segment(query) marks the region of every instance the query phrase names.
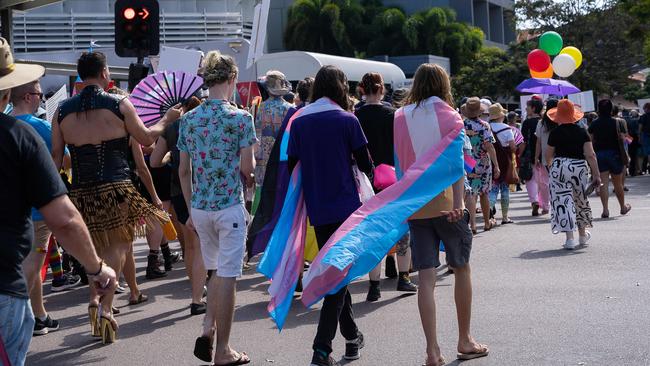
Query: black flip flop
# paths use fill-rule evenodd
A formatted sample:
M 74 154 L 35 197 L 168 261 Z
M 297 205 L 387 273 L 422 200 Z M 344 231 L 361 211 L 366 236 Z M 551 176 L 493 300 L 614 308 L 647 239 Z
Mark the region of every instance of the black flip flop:
M 202 336 L 197 338 L 195 342 L 194 355 L 199 359 L 205 362 L 212 362 L 213 340 L 206 336 Z

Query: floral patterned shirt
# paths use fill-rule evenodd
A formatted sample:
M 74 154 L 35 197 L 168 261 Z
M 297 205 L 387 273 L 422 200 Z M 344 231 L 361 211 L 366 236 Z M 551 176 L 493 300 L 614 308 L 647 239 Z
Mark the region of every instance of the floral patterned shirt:
M 282 123 L 287 112 L 292 105 L 287 102 L 281 97 L 272 97 L 261 103 L 257 111 L 255 125 L 256 133 L 260 140 L 260 146 L 257 147 L 255 155 L 257 165 L 255 174 L 257 186 L 262 186 L 265 174 L 266 164 L 268 160 L 276 138 L 282 125 Z
M 192 208 L 210 211 L 219 211 L 237 204 L 243 204 L 243 189 L 240 174 L 240 149 L 250 147 L 257 143 L 252 117 L 248 112 L 236 108 L 226 101 L 210 99 L 206 101 L 198 107 L 184 115 L 181 121 L 177 146 L 180 151 L 188 153 L 191 159 L 193 175 Z

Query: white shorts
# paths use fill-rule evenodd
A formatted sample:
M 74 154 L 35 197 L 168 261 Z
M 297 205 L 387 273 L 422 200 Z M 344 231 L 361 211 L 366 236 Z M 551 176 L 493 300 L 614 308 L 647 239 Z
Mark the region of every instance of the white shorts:
M 192 208 L 191 213 L 192 220 L 199 237 L 204 264 L 207 270 L 215 270 L 217 277 L 241 277 L 247 233 L 248 215 L 244 205 L 238 204 L 219 211 L 208 211 Z

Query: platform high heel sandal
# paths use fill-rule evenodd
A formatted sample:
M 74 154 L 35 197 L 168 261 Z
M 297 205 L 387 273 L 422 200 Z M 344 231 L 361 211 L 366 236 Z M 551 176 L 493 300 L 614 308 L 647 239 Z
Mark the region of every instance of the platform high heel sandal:
M 116 342 L 117 334 L 116 336 L 117 330 L 109 318 L 102 315 L 100 319 L 101 319 L 101 335 L 103 344 L 108 344 Z
M 100 337 L 101 335 L 100 329 L 99 314 L 99 307 L 96 305 L 89 305 L 88 307 L 88 311 L 91 330 L 91 336 L 96 337 Z

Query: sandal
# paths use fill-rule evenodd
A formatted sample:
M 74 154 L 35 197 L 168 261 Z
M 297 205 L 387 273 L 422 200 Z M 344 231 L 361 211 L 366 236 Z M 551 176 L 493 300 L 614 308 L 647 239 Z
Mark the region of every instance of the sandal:
M 514 223 L 514 221 L 510 219 L 506 219 L 508 220 L 503 220 L 502 223 L 502 225 L 510 224 Z
M 194 353 L 195 357 L 205 362 L 212 363 L 213 343 L 213 339 L 207 336 L 202 336 L 197 338 L 195 342 Z
M 625 215 L 630 212 L 632 208 L 630 204 L 625 204 L 625 205 L 621 211 L 621 215 Z
M 226 364 L 216 364 L 215 362 L 214 366 L 235 366 L 249 364 L 251 361 L 249 357 L 248 357 L 246 353 L 242 352 L 241 354 L 240 352 L 240 357 L 236 360 Z
M 489 221 L 484 224 L 484 231 L 490 231 L 494 226 L 492 222 L 490 221 Z
M 148 300 L 148 296 L 145 295 L 140 292 L 140 293 L 136 299 L 129 299 L 128 304 L 129 305 L 137 305 L 147 301 Z
M 482 357 L 488 356 L 489 352 L 489 350 L 487 346 L 482 344 L 478 344 L 480 348 L 474 351 L 467 353 L 463 353 L 459 352 L 457 355 L 457 359 L 460 360 L 470 360 Z

